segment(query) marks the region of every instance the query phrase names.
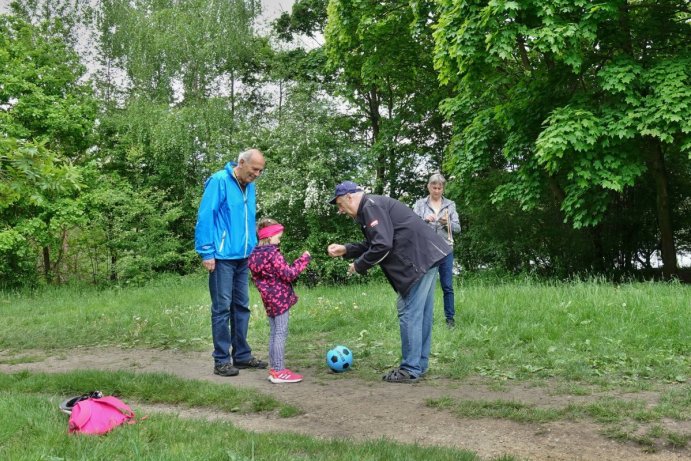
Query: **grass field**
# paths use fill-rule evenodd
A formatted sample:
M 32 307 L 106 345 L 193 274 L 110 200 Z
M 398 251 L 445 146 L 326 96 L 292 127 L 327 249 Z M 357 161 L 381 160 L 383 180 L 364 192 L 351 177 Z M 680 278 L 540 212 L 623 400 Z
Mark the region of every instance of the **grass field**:
M 460 380 L 481 376 L 500 386 L 507 381 L 556 382 L 562 392 L 578 394 L 584 387 L 637 391 L 673 385 L 668 404 L 652 410 L 611 405 L 567 409 L 545 414 L 502 402 L 430 402 L 430 407 L 450 409 L 461 416 L 535 420 L 550 420 L 585 415 L 594 418 L 691 418 L 691 392 L 689 384 L 691 337 L 691 293 L 686 285 L 643 283 L 619 285 L 591 282 L 549 284 L 524 281 L 508 283 L 474 283 L 457 286 L 457 328 L 435 327 L 430 372 L 431 376 Z M 204 351 L 211 349 L 208 294 L 204 276 L 162 278 L 143 287 L 98 290 L 94 288 L 50 288 L 28 294 L 0 293 L 0 349 L 7 354 L 30 351 L 22 360 L 39 360 L 43 351 L 67 350 L 77 347 L 110 345 L 131 348 L 168 348 Z M 54 413 L 55 398 L 84 388 L 85 380 L 99 378 L 81 372 L 52 377 L 32 374 L 0 375 L 0 413 L 4 421 L 0 428 L 0 459 L 132 459 L 133 450 L 145 459 L 280 459 L 264 449 L 286 443 L 284 437 L 249 434 L 220 423 L 184 421 L 158 414 L 144 432 L 127 428 L 110 437 L 108 443 L 65 437 L 64 419 Z M 301 300 L 292 312 L 286 361 L 298 367 L 323 363 L 324 352 L 335 344 L 345 344 L 355 351 L 357 366 L 351 372 L 363 380 L 378 380 L 382 371 L 398 364 L 400 344 L 392 289 L 383 283 L 339 287 L 296 288 Z M 276 411 L 288 417 L 296 410 L 259 394 L 234 396 L 212 384 L 172 382 L 172 386 L 160 388 L 161 377 L 120 374 L 109 377 L 141 401 L 150 401 L 153 394 L 163 402 L 186 405 L 228 405 L 230 411 Z M 472 453 L 441 449 L 416 453 L 412 448 L 383 442 L 347 445 L 290 436 L 291 459 L 476 459 Z M 249 341 L 256 348 L 264 348 L 269 328 L 257 292 L 251 291 L 252 316 Z M 436 325 L 442 325 L 441 296 L 437 296 Z M 683 447 L 689 437 L 672 434 Z M 187 437 L 200 443 L 185 443 Z
M 477 457 L 471 453 L 448 449 L 402 445 L 379 441 L 364 443 L 353 443 L 345 441 L 325 441 L 292 434 L 259 434 L 242 431 L 225 422 L 210 422 L 202 420 L 188 420 L 160 414 L 151 415 L 144 423 L 119 427 L 104 437 L 70 436 L 66 434 L 65 415 L 56 411 L 56 402 L 44 396 L 0 391 L 0 412 L 3 422 L 0 428 L 0 457 L 4 460 L 89 460 L 230 460 L 234 461 L 273 460 L 389 460 L 476 461 Z M 513 458 L 500 458 L 507 461 Z
M 523 379 L 554 377 L 576 382 L 643 387 L 654 381 L 684 381 L 688 378 L 691 343 L 691 288 L 675 284 L 636 284 L 615 286 L 597 283 L 543 284 L 526 282 L 507 284 L 475 284 L 458 288 L 456 297 L 458 328 L 454 330 L 436 329 L 430 371 L 446 377 L 461 378 L 477 374 L 496 378 Z M 210 345 L 209 304 L 205 279 L 197 277 L 163 279 L 144 287 L 102 290 L 88 289 L 48 289 L 29 296 L 5 293 L 0 295 L 0 349 L 9 350 L 72 348 L 77 346 L 118 345 L 125 347 L 174 348 L 185 350 L 208 350 Z M 340 287 L 297 288 L 301 300 L 291 313 L 288 359 L 296 363 L 321 361 L 326 350 L 335 343 L 344 343 L 356 351 L 359 361 L 358 371 L 364 379 L 399 362 L 399 341 L 394 294 L 387 284 Z M 249 334 L 250 344 L 263 344 L 268 333 L 268 324 L 257 293 L 251 290 L 252 314 Z M 436 317 L 442 316 L 441 296 L 437 296 Z

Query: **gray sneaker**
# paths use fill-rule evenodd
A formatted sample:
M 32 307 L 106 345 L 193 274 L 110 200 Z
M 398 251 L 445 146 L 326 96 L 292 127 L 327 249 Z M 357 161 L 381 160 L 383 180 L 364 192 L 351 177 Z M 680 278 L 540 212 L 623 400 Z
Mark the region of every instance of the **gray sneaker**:
M 235 367 L 229 362 L 225 363 L 217 364 L 214 367 L 214 374 L 227 377 L 236 376 L 239 374 L 239 370 Z

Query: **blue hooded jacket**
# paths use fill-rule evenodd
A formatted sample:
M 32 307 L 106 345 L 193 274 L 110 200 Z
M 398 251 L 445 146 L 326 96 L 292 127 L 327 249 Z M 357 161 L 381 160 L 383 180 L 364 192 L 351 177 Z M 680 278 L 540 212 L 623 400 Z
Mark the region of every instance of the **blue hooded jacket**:
M 203 260 L 216 259 L 227 260 L 247 259 L 257 243 L 256 228 L 256 200 L 254 183 L 247 184 L 243 190 L 234 175 L 233 169 L 237 164 L 233 162 L 228 162 L 223 170 L 218 171 L 206 181 L 204 191 L 198 211 L 198 217 L 195 229 L 195 250 Z

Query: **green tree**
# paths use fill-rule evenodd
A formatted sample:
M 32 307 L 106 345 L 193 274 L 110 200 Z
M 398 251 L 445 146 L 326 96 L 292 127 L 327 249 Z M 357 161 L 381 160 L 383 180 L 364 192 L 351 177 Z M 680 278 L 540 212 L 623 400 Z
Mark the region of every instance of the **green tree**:
M 219 1 L 197 0 L 137 0 L 106 0 L 101 2 L 95 16 L 99 39 L 101 58 L 108 72 L 112 72 L 114 67 L 123 71 L 133 88 L 128 93 L 167 103 L 200 100 L 220 91 L 228 94 L 229 102 L 233 106 L 237 83 L 252 76 L 253 70 L 247 66 L 257 49 L 258 40 L 252 29 L 253 21 L 260 12 L 259 2 L 254 0 L 229 0 Z
M 324 30 L 327 19 L 327 10 L 328 0 L 299 0 L 292 4 L 291 13 L 283 12 L 273 23 L 273 28 L 279 38 L 285 41 L 292 42 L 296 35 L 304 35 L 313 39 Z
M 433 44 L 431 32 L 427 25 L 431 2 L 412 2 L 360 0 L 333 0 L 328 3 L 328 20 L 325 32 L 326 41 L 325 48 L 330 70 L 336 73 L 342 85 L 338 93 L 356 107 L 366 132 L 371 157 L 366 166 L 374 171 L 374 192 L 398 196 L 421 193 L 423 180 L 431 170 L 439 168 L 448 137 L 446 127 L 438 110 L 439 101 L 446 96 L 445 87 L 440 87 L 433 67 L 432 54 Z
M 114 174 L 101 174 L 92 170 L 91 187 L 79 198 L 89 226 L 75 233 L 73 240 L 88 260 L 81 265 L 81 272 L 90 267 L 90 277 L 95 283 L 143 281 L 160 272 L 170 272 L 185 273 L 190 271 L 192 263 L 197 263 L 196 253 L 172 229 L 183 213 L 181 206 L 168 198 L 165 193 L 147 188 L 135 188 L 127 181 Z
M 90 0 L 11 0 L 10 5 L 10 10 L 13 15 L 37 27 L 43 36 L 57 39 L 63 42 L 71 49 L 75 49 L 86 30 L 85 26 L 91 18 L 92 9 Z
M 313 253 L 315 264 L 311 265 L 311 270 L 317 272 L 320 279 L 333 281 L 346 271 L 324 253 L 328 244 L 346 237 L 357 238 L 352 225 L 344 225 L 343 218 L 336 217 L 336 209 L 326 201 L 332 196 L 335 184 L 346 177 L 358 180 L 362 179 L 357 167 L 358 160 L 363 154 L 358 132 L 348 116 L 332 114 L 331 98 L 318 92 L 319 85 L 302 83 L 292 85 L 288 91 L 281 117 L 281 123 L 271 128 L 264 134 L 261 146 L 267 157 L 267 171 L 258 181 L 258 215 L 275 218 L 287 228 L 281 248 L 291 257 L 296 257 L 306 249 Z
M 30 264 L 17 261 L 33 253 L 26 249 L 39 246 L 46 280 L 53 281 L 53 272 L 60 259 L 67 222 L 71 219 L 72 201 L 81 186 L 79 169 L 72 165 L 72 161 L 83 157 L 90 142 L 95 111 L 95 105 L 88 86 L 79 82 L 84 70 L 76 54 L 67 47 L 61 39 L 46 33 L 15 17 L 0 15 L 0 95 L 0 210 L 0 232 L 7 234 L 0 239 L 7 242 L 3 249 L 11 267 L 22 267 L 28 275 Z M 23 277 L 11 275 L 11 283 L 18 283 Z
M 109 0 L 101 3 L 95 16 L 99 50 L 98 91 L 106 109 L 99 126 L 99 158 L 103 160 L 105 171 L 114 172 L 131 183 L 134 188 L 164 192 L 185 211 L 173 225 L 174 234 L 189 243 L 193 230 L 196 209 L 204 179 L 247 146 L 249 127 L 258 125 L 253 118 L 264 111 L 265 102 L 257 88 L 267 41 L 255 36 L 252 25 L 259 10 L 259 3 L 251 0 L 211 1 L 194 0 L 176 1 L 142 1 Z
M 442 83 L 452 84 L 457 92 L 442 105 L 447 117 L 455 125 L 449 166 L 469 183 L 496 168 L 510 172 L 492 192 L 494 202 L 514 201 L 527 211 L 542 205 L 546 193 L 552 195 L 574 228 L 589 228 L 602 235 L 602 222 L 626 191 L 648 181 L 654 185 L 659 245 L 666 273 L 676 273 L 674 209 L 689 199 L 688 191 L 671 197 L 668 165 L 675 164 L 687 172 L 691 151 L 691 40 L 688 2 L 675 0 L 653 2 L 612 0 L 596 3 L 580 0 L 460 2 L 453 0 L 439 0 L 435 34 L 435 62 Z

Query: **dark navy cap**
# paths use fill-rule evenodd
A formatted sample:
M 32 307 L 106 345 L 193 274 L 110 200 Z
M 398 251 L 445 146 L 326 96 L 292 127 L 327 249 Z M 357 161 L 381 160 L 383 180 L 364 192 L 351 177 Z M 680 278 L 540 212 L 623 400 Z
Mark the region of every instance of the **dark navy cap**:
M 335 204 L 338 197 L 351 193 L 360 192 L 364 191 L 357 184 L 351 181 L 344 181 L 336 186 L 335 191 L 334 197 L 328 202 L 331 204 Z

